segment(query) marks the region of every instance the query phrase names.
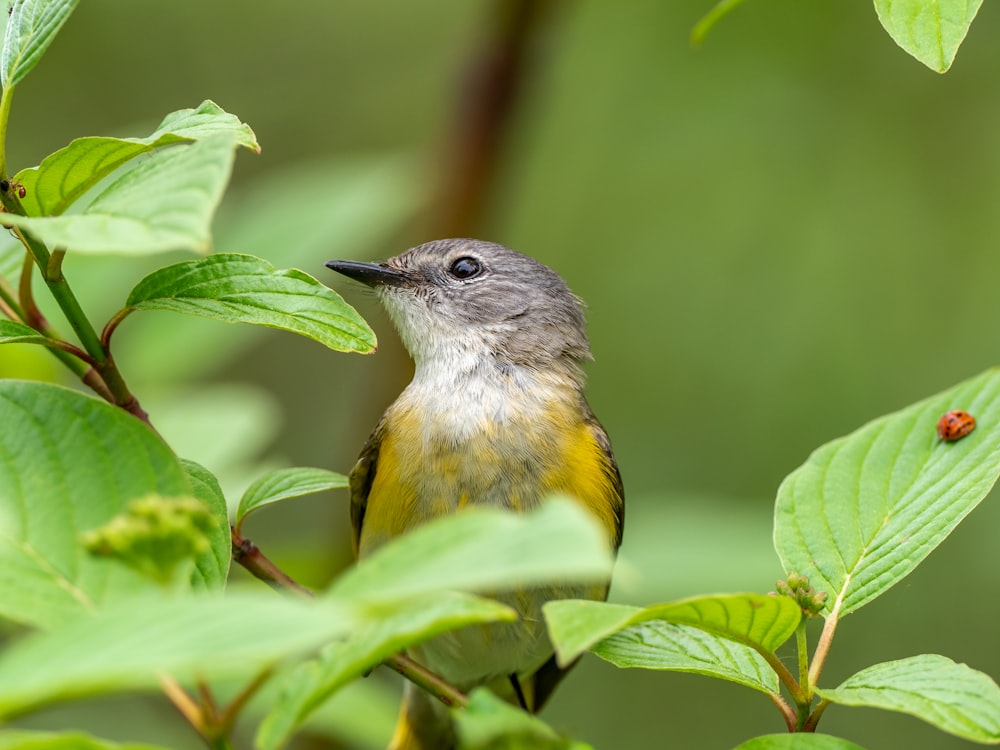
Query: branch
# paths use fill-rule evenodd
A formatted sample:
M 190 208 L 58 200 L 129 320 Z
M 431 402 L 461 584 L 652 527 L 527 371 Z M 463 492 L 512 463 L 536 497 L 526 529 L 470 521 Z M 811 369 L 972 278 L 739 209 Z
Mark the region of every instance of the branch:
M 313 597 L 313 592 L 298 583 L 265 556 L 252 541 L 241 536 L 234 527 L 231 527 L 231 537 L 234 561 L 242 566 L 253 575 L 276 589 L 287 589 L 305 597 Z M 438 675 L 401 652 L 387 659 L 384 664 L 434 696 L 447 706 L 465 707 L 469 704 L 467 696 Z M 256 684 L 252 684 L 248 691 L 256 690 Z M 228 708 L 223 717 L 229 714 Z
M 438 214 L 431 233 L 435 236 L 450 237 L 475 236 L 501 159 L 503 144 L 524 89 L 531 45 L 542 25 L 546 14 L 554 5 L 550 0 L 503 0 L 495 4 L 494 22 L 488 25 L 493 32 L 491 38 L 477 46 L 475 58 L 468 63 L 454 118 L 454 126 L 445 158 L 447 162 L 437 208 Z
M 257 546 L 250 540 L 243 537 L 231 526 L 232 555 L 235 562 L 243 567 L 254 576 L 276 589 L 287 589 L 305 597 L 313 597 L 312 591 L 296 582 L 263 554 Z

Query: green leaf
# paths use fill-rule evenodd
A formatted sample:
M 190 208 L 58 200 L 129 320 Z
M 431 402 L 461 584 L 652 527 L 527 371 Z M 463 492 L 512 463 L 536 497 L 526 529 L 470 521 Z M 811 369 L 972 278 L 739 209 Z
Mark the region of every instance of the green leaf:
M 584 600 L 564 600 L 547 602 L 543 608 L 550 634 L 561 664 L 567 664 L 595 644 L 627 627 L 652 620 L 659 620 L 692 627 L 768 652 L 773 652 L 793 634 L 802 616 L 801 608 L 788 597 L 753 594 L 734 594 L 698 597 L 642 608 Z
M 462 750 L 589 750 L 589 745 L 560 737 L 552 728 L 536 717 L 503 701 L 484 688 L 478 688 L 470 693 L 468 707 L 452 711 Z
M 69 732 L 61 733 L 26 730 L 0 730 L 0 750 L 167 750 L 161 746 L 131 743 L 117 743 L 104 740 L 79 732 Z
M 77 139 L 44 159 L 39 166 L 22 170 L 12 180 L 25 187 L 25 198 L 21 199 L 22 207 L 29 216 L 58 216 L 84 193 L 121 166 L 140 155 L 168 145 L 196 140 L 218 135 L 226 135 L 235 138 L 235 144 L 259 153 L 260 149 L 253 131 L 236 117 L 224 111 L 213 102 L 207 100 L 195 109 L 184 109 L 170 113 L 150 136 L 143 138 L 86 137 Z
M 375 601 L 398 599 L 444 589 L 494 591 L 558 580 L 562 582 L 597 582 L 609 580 L 614 561 L 608 541 L 595 520 L 577 501 L 554 497 L 533 512 L 522 514 L 486 508 L 469 508 L 459 513 L 431 521 L 398 538 L 362 560 L 335 583 L 328 593 L 336 597 L 354 597 Z
M 896 43 L 912 56 L 936 72 L 943 73 L 949 69 L 981 5 L 983 0 L 875 0 L 875 8 L 880 22 Z
M 261 507 L 284 500 L 333 489 L 348 487 L 348 477 L 323 469 L 317 468 L 296 467 L 275 470 L 264 475 L 253 482 L 244 493 L 240 501 L 236 516 L 236 524 L 237 532 L 247 516 Z
M 81 538 L 85 548 L 92 554 L 118 560 L 161 585 L 170 585 L 185 582 L 195 558 L 202 557 L 210 551 L 209 534 L 215 530 L 217 519 L 203 503 L 194 497 L 168 498 L 151 495 L 130 502 L 124 511 L 99 527 L 86 532 Z
M 0 319 L 0 344 L 9 343 L 31 343 L 45 345 L 52 345 L 53 341 L 47 337 L 39 333 L 27 325 L 6 319 Z
M 94 610 L 106 602 L 129 597 L 149 585 L 141 576 L 114 562 L 90 557 L 79 542 L 80 533 L 96 528 L 124 510 L 129 501 L 152 494 L 168 497 L 190 496 L 191 487 L 176 457 L 150 428 L 122 410 L 78 392 L 47 384 L 0 380 L 0 532 L 0 617 L 47 628 Z
M 1000 474 L 1000 371 L 991 370 L 928 399 L 869 423 L 852 434 L 821 446 L 781 484 L 776 501 L 774 543 L 785 570 L 807 575 L 815 589 L 829 593 L 827 610 L 842 615 L 854 611 L 880 595 L 911 572 L 989 492 Z M 936 438 L 936 423 L 943 413 L 956 408 L 965 409 L 978 419 L 977 429 L 957 442 L 942 442 Z
M 274 661 L 310 650 L 331 639 L 345 634 L 359 622 L 355 609 L 342 603 L 280 597 L 269 591 L 229 592 L 226 597 L 204 595 L 177 597 L 143 595 L 108 607 L 96 616 L 75 619 L 58 628 L 23 638 L 0 655 L 0 718 L 9 718 L 57 701 L 126 690 L 157 689 L 161 673 L 167 673 L 180 680 L 240 678 L 255 674 Z
M 494 601 L 455 592 L 437 592 L 381 607 L 368 623 L 358 628 L 346 639 L 327 646 L 318 659 L 298 665 L 283 681 L 272 710 L 260 726 L 255 746 L 264 750 L 274 750 L 284 745 L 300 725 L 324 702 L 345 685 L 364 674 L 392 655 L 435 636 L 462 626 L 504 620 L 514 620 L 517 616 L 512 610 Z
M 834 703 L 853 706 L 866 706 L 901 712 L 915 716 L 946 732 L 971 741 L 990 744 L 1000 743 L 1000 688 L 988 675 L 939 655 L 922 655 L 874 665 L 851 676 L 835 689 L 816 690 L 820 696 Z
M 828 735 L 808 733 L 800 733 L 790 734 L 786 733 L 761 736 L 752 739 L 739 745 L 735 750 L 865 750 L 861 746 L 844 739 Z
M 743 0 L 719 0 L 715 6 L 697 22 L 691 33 L 691 43 L 696 46 L 702 44 L 705 38 L 714 26 L 726 15 L 743 2 Z
M 56 216 L 23 216 L 6 213 L 3 223 L 17 226 L 52 248 L 63 248 L 73 252 L 147 254 L 169 251 L 190 251 L 205 253 L 211 249 L 210 223 L 231 174 L 237 137 L 230 133 L 159 150 L 134 163 L 107 187 L 79 214 Z
M 232 546 L 226 499 L 216 477 L 201 465 L 189 460 L 180 460 L 186 473 L 194 495 L 207 507 L 216 520 L 214 527 L 207 534 L 210 546 L 208 551 L 195 560 L 196 571 L 195 582 L 200 582 L 211 588 L 221 588 L 226 582 L 232 558 Z
M 141 280 L 132 291 L 119 317 L 136 310 L 166 310 L 215 319 L 230 323 L 246 323 L 291 331 L 315 340 L 334 350 L 365 353 L 374 351 L 376 343 L 375 335 L 358 313 L 336 293 L 310 276 L 296 269 L 278 270 L 263 259 L 241 254 L 217 254 L 202 259 L 174 264 L 160 269 Z
M 0 83 L 5 89 L 15 86 L 35 67 L 54 38 L 77 4 L 78 0 L 16 0 L 11 10 L 7 24 L 3 49 L 0 55 Z
M 723 679 L 769 694 L 779 694 L 779 683 L 776 673 L 756 651 L 749 647 L 695 628 L 658 621 L 650 621 L 620 631 L 591 647 L 591 651 L 599 657 L 621 668 L 636 668 L 694 673 Z

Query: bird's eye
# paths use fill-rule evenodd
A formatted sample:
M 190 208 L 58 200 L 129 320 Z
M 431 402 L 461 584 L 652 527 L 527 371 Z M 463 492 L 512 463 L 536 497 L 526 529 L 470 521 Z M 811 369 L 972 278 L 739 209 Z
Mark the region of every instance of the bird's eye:
M 464 280 L 472 278 L 478 275 L 482 272 L 482 268 L 481 264 L 477 259 L 470 257 L 463 257 L 454 261 L 450 266 L 448 271 L 451 276 L 460 280 Z

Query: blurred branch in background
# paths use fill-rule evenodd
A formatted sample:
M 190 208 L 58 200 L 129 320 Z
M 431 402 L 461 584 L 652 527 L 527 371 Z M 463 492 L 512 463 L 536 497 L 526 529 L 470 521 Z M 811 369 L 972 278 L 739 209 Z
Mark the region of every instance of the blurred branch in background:
M 552 0 L 500 0 L 494 4 L 488 38 L 476 47 L 462 76 L 451 135 L 444 148 L 442 178 L 438 203 L 430 210 L 428 239 L 475 236 L 481 224 L 503 156 L 504 142 L 530 76 L 537 72 L 538 62 L 535 41 L 544 28 L 556 2 Z

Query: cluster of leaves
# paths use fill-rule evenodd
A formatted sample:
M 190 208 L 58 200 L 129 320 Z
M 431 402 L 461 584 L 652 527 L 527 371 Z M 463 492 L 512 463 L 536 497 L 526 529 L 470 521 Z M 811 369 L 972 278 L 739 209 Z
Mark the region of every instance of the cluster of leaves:
M 0 202 L 15 242 L 0 255 L 0 342 L 43 345 L 100 398 L 42 382 L 0 381 L 0 619 L 9 635 L 0 650 L 0 723 L 57 702 L 119 691 L 163 690 L 211 747 L 224 748 L 246 702 L 266 681 L 274 685 L 275 699 L 255 732 L 257 748 L 281 748 L 322 704 L 346 685 L 387 660 L 411 679 L 452 699 L 464 746 L 580 748 L 542 723 L 480 691 L 464 697 L 398 653 L 452 628 L 514 618 L 509 608 L 469 593 L 561 580 L 600 581 L 613 565 L 599 530 L 574 502 L 554 500 L 527 517 L 476 509 L 426 525 L 368 558 L 314 597 L 284 597 L 266 589 L 229 591 L 222 597 L 233 555 L 273 583 L 290 585 L 241 533 L 247 516 L 282 500 L 346 486 L 345 477 L 322 469 L 292 468 L 264 473 L 230 506 L 217 478 L 201 465 L 181 458 L 158 436 L 111 354 L 114 332 L 135 311 L 160 310 L 291 331 L 339 352 L 372 352 L 376 340 L 367 325 L 340 297 L 300 270 L 281 270 L 253 255 L 222 253 L 164 266 L 139 281 L 99 331 L 79 303 L 62 267 L 66 253 L 154 254 L 170 250 L 209 251 L 211 222 L 240 148 L 259 151 L 252 129 L 211 102 L 170 114 L 147 138 L 79 138 L 33 167 L 8 177 L 4 141 L 13 92 L 38 61 L 76 5 L 76 0 L 17 0 L 7 21 L 0 61 Z M 1000 689 L 988 676 L 941 656 L 925 655 L 868 667 L 832 689 L 818 683 L 839 620 L 873 600 L 913 570 L 987 494 L 1000 473 L 1000 373 L 989 372 L 820 448 L 780 486 L 775 517 L 775 545 L 787 575 L 778 595 L 738 594 L 707 596 L 643 608 L 586 601 L 553 601 L 544 608 L 552 642 L 564 664 L 587 651 L 622 667 L 695 672 L 742 684 L 766 694 L 780 710 L 791 733 L 752 739 L 743 748 L 858 748 L 845 740 L 810 733 L 830 704 L 873 706 L 911 713 L 948 732 L 979 742 L 1000 743 Z M 74 732 L 49 733 L 0 728 L 2 748 L 124 747 Z M 980 428 L 959 442 L 935 440 L 935 419 L 953 406 L 975 413 Z M 43 316 L 32 295 L 36 273 L 76 337 L 71 341 Z M 826 626 L 810 657 L 805 624 L 811 615 L 822 615 Z M 224 707 L 212 695 L 218 680 L 244 685 Z M 791 674 L 776 652 L 794 637 L 799 674 Z
M 868 706 L 912 714 L 951 734 L 979 743 L 1000 744 L 1000 688 L 988 675 L 939 655 L 922 655 L 869 666 L 832 688 L 818 683 L 839 621 L 877 598 L 909 574 L 991 490 L 1000 472 L 1000 372 L 993 369 L 930 398 L 868 424 L 850 435 L 823 445 L 781 483 L 775 507 L 774 544 L 788 577 L 777 586 L 785 595 L 746 594 L 702 597 L 642 608 L 590 601 L 559 601 L 546 604 L 545 615 L 560 661 L 568 663 L 587 650 L 620 667 L 693 672 L 734 682 L 765 693 L 783 713 L 789 733 L 810 733 L 755 738 L 740 748 L 775 750 L 792 747 L 849 750 L 859 747 L 847 740 L 812 734 L 828 705 Z M 980 417 L 977 430 L 956 443 L 940 441 L 935 434 L 938 418 L 958 404 Z M 806 620 L 818 613 L 826 620 L 812 656 L 807 643 Z M 799 670 L 794 676 L 778 656 L 777 650 L 794 636 Z
M 982 4 L 982 0 L 873 0 L 879 21 L 895 42 L 905 51 L 932 70 L 942 74 L 950 68 L 965 37 Z M 720 0 L 697 24 L 692 32 L 692 43 L 700 44 L 713 26 L 725 15 L 744 0 Z
M 205 467 L 179 457 L 157 434 L 111 353 L 115 331 L 135 311 L 160 310 L 290 331 L 342 352 L 370 352 L 377 342 L 368 325 L 339 296 L 301 270 L 279 270 L 254 255 L 223 253 L 164 266 L 140 280 L 102 327 L 96 327 L 78 300 L 63 268 L 65 254 L 106 253 L 134 256 L 181 250 L 205 253 L 211 248 L 210 225 L 240 148 L 260 151 L 251 128 L 210 101 L 169 115 L 147 138 L 78 138 L 34 167 L 8 176 L 4 146 L 0 145 L 2 221 L 16 241 L 1 250 L 0 342 L 43 345 L 100 398 L 44 382 L 0 380 L 0 618 L 9 637 L 0 650 L 0 723 L 69 699 L 120 691 L 163 690 L 212 747 L 227 747 L 232 726 L 250 695 L 269 679 L 278 684 L 279 698 L 258 732 L 260 747 L 281 747 L 315 707 L 349 681 L 406 647 L 455 626 L 513 618 L 512 611 L 492 601 L 452 591 L 496 590 L 555 577 L 588 580 L 607 578 L 612 562 L 595 524 L 572 504 L 554 502 L 529 519 L 478 511 L 428 526 L 355 568 L 329 590 L 308 598 L 284 598 L 267 589 L 223 592 L 234 552 L 259 565 L 254 546 L 240 535 L 247 516 L 277 501 L 346 486 L 345 477 L 322 469 L 292 468 L 265 473 L 234 501 L 233 526 L 219 481 Z M 75 0 L 18 0 L 7 18 L 0 64 L 0 137 L 5 133 L 15 87 L 30 73 L 76 5 Z M 80 734 L 0 729 L 0 747 L 114 747 L 112 743 Z M 36 273 L 74 334 L 68 338 L 41 313 L 32 282 Z M 245 683 L 227 706 L 219 707 L 211 687 L 219 680 Z M 324 646 L 318 658 L 301 660 Z

